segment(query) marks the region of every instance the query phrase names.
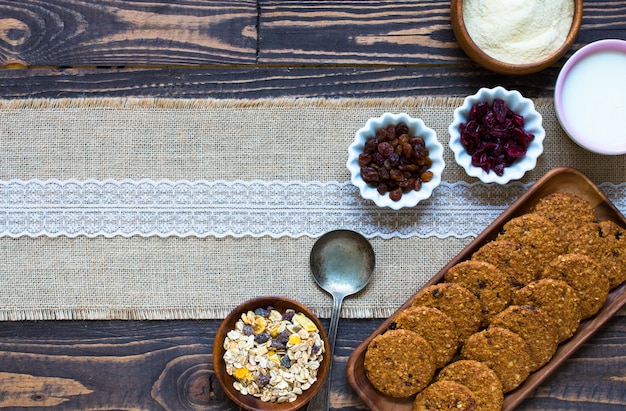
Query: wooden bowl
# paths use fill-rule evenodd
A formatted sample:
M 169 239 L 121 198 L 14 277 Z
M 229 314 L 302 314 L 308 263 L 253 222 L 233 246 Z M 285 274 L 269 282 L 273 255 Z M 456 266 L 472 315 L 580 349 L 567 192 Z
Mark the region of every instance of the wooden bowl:
M 451 0 L 451 7 L 450 11 L 452 28 L 457 40 L 461 47 L 470 58 L 478 64 L 494 72 L 509 75 L 524 75 L 534 73 L 547 68 L 557 62 L 572 46 L 578 34 L 582 22 L 583 10 L 583 0 L 574 0 L 574 10 L 573 21 L 568 34 L 563 44 L 555 51 L 550 55 L 540 60 L 526 64 L 512 64 L 498 60 L 490 56 L 477 46 L 468 33 L 463 16 L 463 0 Z
M 239 406 L 252 411 L 294 411 L 302 407 L 311 400 L 320 389 L 328 375 L 330 364 L 328 350 L 330 346 L 326 333 L 319 319 L 305 306 L 297 302 L 284 297 L 276 296 L 263 296 L 246 301 L 237 307 L 224 319 L 215 336 L 212 357 L 215 374 L 225 393 Z M 235 328 L 235 324 L 241 317 L 242 313 L 253 311 L 258 308 L 267 308 L 269 305 L 280 312 L 290 309 L 305 315 L 314 322 L 324 343 L 326 351 L 317 374 L 317 379 L 309 389 L 304 391 L 294 402 L 281 403 L 273 402 L 265 402 L 258 398 L 251 395 L 243 395 L 232 386 L 236 379 L 227 373 L 223 357 L 225 352 L 223 345 L 227 333 Z

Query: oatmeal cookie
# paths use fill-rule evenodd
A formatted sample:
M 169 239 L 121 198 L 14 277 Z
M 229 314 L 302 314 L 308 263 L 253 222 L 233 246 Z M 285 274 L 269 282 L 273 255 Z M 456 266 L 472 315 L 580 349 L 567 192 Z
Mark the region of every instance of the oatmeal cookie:
M 444 380 L 453 381 L 463 384 L 471 390 L 475 396 L 478 407 L 476 411 L 500 411 L 504 400 L 502 384 L 496 373 L 484 364 L 484 363 L 472 360 L 459 360 L 450 364 L 440 371 L 437 377 L 438 381 Z
M 598 262 L 590 257 L 583 254 L 564 254 L 553 260 L 544 270 L 542 274 L 542 278 L 549 278 L 566 281 L 578 294 L 579 298 L 579 306 L 582 319 L 590 317 L 597 313 L 604 304 L 607 298 L 610 288 L 609 281 L 604 275 Z
M 550 317 L 553 321 L 557 331 L 559 344 L 572 336 L 576 331 L 581 320 L 581 316 L 579 306 L 579 297 L 575 290 L 565 282 L 561 280 L 547 279 L 542 279 L 531 283 L 516 292 L 512 302 L 516 305 L 530 305 L 543 309 Z
M 426 287 L 421 290 L 417 293 L 411 306 L 425 306 L 439 309 L 449 316 L 455 325 L 459 336 L 459 343 L 462 344 L 468 337 L 479 329 L 482 323 L 482 316 L 480 303 L 474 294 L 459 284 L 443 282 Z
M 413 404 L 413 411 L 432 411 L 437 410 L 444 411 L 448 410 L 461 411 L 474 411 L 478 410 L 477 402 L 474 394 L 469 388 L 455 381 L 443 380 L 434 383 L 418 394 Z
M 514 289 L 505 274 L 494 265 L 487 262 L 475 260 L 467 260 L 455 265 L 448 270 L 444 277 L 445 281 L 462 285 L 474 294 L 480 302 L 483 318 L 484 325 L 487 325 L 493 316 L 500 312 L 508 306 L 512 300 Z
M 502 383 L 503 391 L 506 393 L 516 388 L 529 376 L 530 370 L 531 359 L 528 347 L 522 338 L 517 334 L 507 329 L 499 327 L 491 327 L 469 337 L 461 351 L 461 358 L 467 360 L 473 360 L 482 362 L 494 371 Z
M 537 307 L 526 305 L 522 306 L 516 305 L 512 305 L 494 317 L 489 327 L 499 327 L 508 329 L 518 334 L 527 344 L 531 358 L 530 371 L 535 371 L 547 363 L 555 353 L 558 346 L 558 335 L 553 321 L 545 311 Z
M 396 328 L 407 329 L 415 332 L 420 335 L 430 344 L 433 349 L 436 368 L 440 368 L 450 362 L 457 350 L 458 346 L 458 333 L 452 319 L 445 313 L 435 308 L 422 306 L 411 306 L 397 314 L 393 320 Z
M 364 361 L 364 366 L 367 378 L 375 388 L 384 394 L 394 397 L 403 398 L 409 397 L 425 388 L 433 378 L 435 371 L 434 355 L 432 347 L 423 337 L 412 331 L 401 329 L 389 330 L 382 334 L 375 337 L 369 344 L 366 350 Z
M 538 214 L 533 213 L 529 213 L 514 218 L 508 221 L 503 227 L 502 232 L 498 235 L 497 239 L 502 240 L 508 240 L 520 243 L 523 251 L 530 257 L 525 263 L 535 268 L 533 279 L 537 279 L 547 264 L 559 255 L 566 253 L 567 244 L 564 238 L 562 230 L 546 218 Z
M 573 236 L 577 230 L 581 228 L 583 224 L 594 221 L 596 217 L 594 209 L 588 201 L 574 194 L 561 192 L 548 195 L 540 199 L 534 208 L 534 213 L 544 216 L 562 230 L 568 242 Z
M 596 223 L 587 223 L 577 232 L 575 237 L 570 244 L 568 250 L 569 253 L 579 253 L 587 255 L 595 259 L 601 266 L 602 271 L 605 273 L 609 281 L 610 288 L 615 288 L 626 280 L 626 230 L 615 223 L 607 220 Z
M 471 260 L 488 262 L 495 266 L 506 275 L 511 286 L 517 289 L 536 279 L 536 269 L 534 265 L 528 263 L 533 257 L 532 253 L 527 251 L 527 248 L 514 241 L 504 240 L 496 240 L 484 244 L 472 255 Z

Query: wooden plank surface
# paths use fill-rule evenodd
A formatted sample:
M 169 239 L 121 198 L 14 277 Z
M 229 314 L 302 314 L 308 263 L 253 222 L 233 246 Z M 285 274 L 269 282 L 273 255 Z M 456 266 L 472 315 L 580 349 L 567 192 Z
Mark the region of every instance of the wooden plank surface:
M 214 337 L 219 321 L 62 322 L 36 322 L 0 323 L 0 409 L 18 404 L 44 406 L 57 410 L 72 410 L 94 408 L 150 410 L 174 410 L 195 409 L 214 410 L 239 409 L 226 399 L 213 376 L 210 357 Z M 622 313 L 611 320 L 527 400 L 520 406 L 518 410 L 623 410 L 626 405 L 626 391 L 623 371 L 626 367 L 626 319 Z M 346 361 L 353 349 L 380 324 L 380 320 L 341 320 L 335 354 L 336 365 L 333 371 L 332 398 L 333 409 L 354 410 L 363 409 L 364 404 L 354 393 L 345 378 Z
M 148 2 L 134 1 L 87 1 L 69 0 L 35 1 L 0 1 L 0 37 L 2 44 L 0 51 L 0 65 L 12 64 L 30 67 L 160 66 L 175 65 L 185 66 L 219 64 L 252 64 L 256 62 L 257 40 L 257 3 L 253 0 L 178 1 L 174 2 L 160 0 Z
M 449 1 L 391 0 L 386 1 L 178 0 L 127 1 L 109 0 L 0 0 L 0 75 L 0 98 L 122 97 L 127 96 L 188 98 L 343 97 L 388 97 L 434 95 L 468 95 L 483 86 L 502 85 L 522 91 L 527 97 L 552 96 L 554 83 L 564 59 L 541 73 L 519 77 L 497 76 L 471 63 L 456 43 L 449 24 Z M 213 379 L 210 355 L 218 321 L 166 321 L 52 322 L 0 322 L 0 409 L 28 409 L 235 410 Z M 622 311 L 519 407 L 523 410 L 622 410 L 626 408 L 626 315 Z M 353 411 L 365 408 L 363 403 L 347 385 L 344 366 L 350 353 L 382 320 L 341 320 L 333 376 L 332 408 Z M 604 38 L 626 38 L 626 1 L 585 0 L 582 30 L 568 56 L 582 45 Z
M 55 0 L 43 2 L 30 0 L 19 2 L 0 0 L 0 66 L 31 68 L 0 70 L 0 98 L 52 98 L 94 96 L 130 96 L 244 98 L 291 96 L 296 97 L 370 97 L 416 95 L 467 95 L 484 86 L 502 85 L 517 89 L 529 97 L 550 96 L 563 59 L 548 70 L 528 76 L 512 77 L 495 75 L 470 62 L 456 43 L 448 21 L 449 1 L 258 1 L 207 1 L 165 1 L 139 2 Z M 585 44 L 602 38 L 626 38 L 626 5 L 624 1 L 585 0 L 583 27 L 570 54 Z

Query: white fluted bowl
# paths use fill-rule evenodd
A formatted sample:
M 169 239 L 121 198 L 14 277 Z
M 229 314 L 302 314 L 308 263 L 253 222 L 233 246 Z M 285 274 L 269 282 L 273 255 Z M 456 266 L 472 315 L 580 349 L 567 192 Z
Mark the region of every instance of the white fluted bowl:
M 454 110 L 453 120 L 448 129 L 450 136 L 449 146 L 453 152 L 457 163 L 465 170 L 468 175 L 475 177 L 486 183 L 505 184 L 513 180 L 520 180 L 526 172 L 535 168 L 538 157 L 543 153 L 543 142 L 545 138 L 545 131 L 542 125 L 542 115 L 535 110 L 533 101 L 522 96 L 519 92 L 514 90 L 510 91 L 499 86 L 494 88 L 481 88 L 476 94 L 466 97 L 462 105 Z M 525 155 L 509 166 L 504 168 L 503 176 L 499 176 L 494 171 L 486 172 L 480 167 L 472 165 L 471 155 L 467 152 L 461 142 L 460 124 L 468 121 L 471 107 L 476 104 L 482 102 L 492 103 L 497 98 L 504 100 L 507 106 L 514 112 L 524 117 L 524 129 L 534 135 L 534 139 L 529 146 Z
M 366 125 L 357 131 L 353 142 L 348 149 L 347 167 L 351 174 L 351 181 L 359 190 L 362 197 L 372 201 L 380 207 L 387 207 L 396 210 L 406 207 L 413 207 L 421 201 L 430 197 L 433 191 L 441 183 L 441 177 L 445 164 L 443 158 L 443 147 L 437 139 L 436 132 L 424 124 L 423 120 L 412 117 L 405 113 L 394 114 L 390 113 L 385 113 L 379 117 L 367 120 Z M 364 152 L 365 142 L 370 138 L 375 136 L 377 130 L 392 124 L 396 125 L 402 122 L 407 125 L 412 136 L 424 138 L 425 145 L 429 152 L 429 156 L 432 161 L 432 165 L 429 170 L 433 173 L 433 178 L 428 182 L 423 182 L 420 190 L 412 190 L 405 193 L 399 201 L 392 200 L 388 193 L 381 195 L 374 186 L 368 184 L 363 180 L 358 160 L 359 155 Z

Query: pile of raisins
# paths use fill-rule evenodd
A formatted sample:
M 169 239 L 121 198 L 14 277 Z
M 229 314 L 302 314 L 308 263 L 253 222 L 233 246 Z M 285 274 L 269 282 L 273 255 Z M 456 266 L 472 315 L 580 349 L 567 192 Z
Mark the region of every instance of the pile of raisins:
M 358 160 L 362 177 L 367 184 L 376 188 L 381 195 L 388 193 L 392 201 L 399 201 L 406 192 L 413 190 L 419 190 L 424 182 L 429 182 L 433 177 L 433 173 L 428 169 L 432 166 L 432 161 L 429 156 L 429 151 L 426 147 L 423 138 L 410 135 L 408 126 L 402 122 L 396 125 L 392 125 L 376 130 L 375 136 L 368 138 L 364 146 L 364 152 L 360 154 Z
M 471 107 L 468 121 L 460 124 L 461 142 L 467 152 L 471 157 L 473 166 L 480 167 L 488 173 L 493 170 L 499 176 L 503 175 L 504 169 L 525 155 L 530 144 L 534 138 L 533 134 L 524 129 L 524 117 L 511 111 L 502 99 L 495 99 L 491 105 L 486 102 L 477 103 Z

